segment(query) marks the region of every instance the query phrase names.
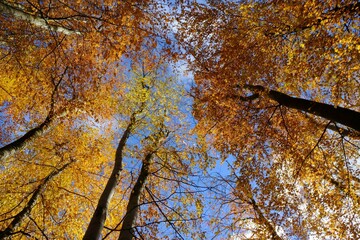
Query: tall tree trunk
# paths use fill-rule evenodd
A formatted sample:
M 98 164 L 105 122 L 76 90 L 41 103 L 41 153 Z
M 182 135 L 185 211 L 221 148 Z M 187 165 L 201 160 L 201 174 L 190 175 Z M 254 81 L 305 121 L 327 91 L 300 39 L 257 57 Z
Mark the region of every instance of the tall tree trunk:
M 41 184 L 36 188 L 27 204 L 26 205 L 17 215 L 15 215 L 12 221 L 5 230 L 1 231 L 0 234 L 0 240 L 4 239 L 12 235 L 15 229 L 31 211 L 39 197 L 44 191 L 47 185 L 55 176 L 59 174 L 67 168 L 74 161 L 72 161 L 55 170 L 48 175 L 45 179 L 43 179 Z
M 249 202 L 252 206 L 261 223 L 264 224 L 267 230 L 271 235 L 271 239 L 274 240 L 282 240 L 281 238 L 277 233 L 275 229 L 268 219 L 264 216 L 259 207 L 253 198 L 251 198 Z
M 3 0 L 0 0 L 0 11 L 3 13 L 11 14 L 15 16 L 16 18 L 27 21 L 36 26 L 56 32 L 62 33 L 67 35 L 74 34 L 80 34 L 80 32 L 69 29 L 58 25 L 52 24 L 49 23 L 51 19 L 51 18 L 42 17 L 34 15 L 30 13 L 26 12 L 20 4 L 16 5 Z
M 65 116 L 68 112 L 69 111 L 65 110 L 62 113 L 56 116 L 53 116 L 49 114 L 46 118 L 41 124 L 34 128 L 30 130 L 21 137 L 18 139 L 0 148 L 0 160 L 2 160 L 18 151 L 22 149 L 37 136 L 41 135 L 46 132 L 57 118 Z
M 151 160 L 153 153 L 153 152 L 147 154 L 143 162 L 142 167 L 140 173 L 131 193 L 127 207 L 126 214 L 123 220 L 122 229 L 121 227 L 120 233 L 119 240 L 129 240 L 133 238 L 134 236 L 133 226 L 135 222 L 137 215 L 139 207 L 139 200 L 141 192 L 147 177 L 148 177 L 149 173 L 150 160 Z
M 34 128 L 30 130 L 18 139 L 0 148 L 0 160 L 4 159 L 15 152 L 23 148 L 37 136 L 41 135 L 49 129 L 54 121 L 58 118 L 66 116 L 68 114 L 69 110 L 65 108 L 56 115 L 54 111 L 55 101 L 55 96 L 58 90 L 58 88 L 64 77 L 67 71 L 68 67 L 67 65 L 56 84 L 55 79 L 51 79 L 54 84 L 54 88 L 51 95 L 51 99 L 50 104 L 49 111 L 46 118 L 41 124 Z M 0 11 L 1 9 L 1 5 L 5 3 L 0 0 Z
M 96 208 L 89 225 L 83 238 L 85 240 L 97 240 L 100 238 L 101 234 L 106 218 L 109 204 L 111 200 L 120 177 L 120 173 L 122 169 L 123 151 L 126 145 L 126 143 L 131 133 L 133 126 L 135 123 L 136 117 L 135 119 L 136 114 L 135 113 L 131 116 L 130 121 L 121 138 L 118 145 L 116 152 L 115 159 L 115 163 L 110 177 L 106 185 L 104 190 L 101 195 Z
M 300 110 L 309 113 L 322 117 L 335 123 L 339 123 L 356 130 L 360 132 L 360 113 L 350 109 L 345 108 L 317 102 L 300 98 L 292 97 L 286 94 L 273 90 L 268 90 L 262 86 L 256 85 L 245 85 L 244 87 L 256 93 L 252 96 L 258 97 L 260 93 L 279 103 L 280 105 L 294 109 Z M 240 99 L 244 99 L 242 96 Z
M 49 117 L 47 117 L 43 123 L 42 123 L 38 126 L 28 131 L 28 132 L 18 139 L 0 148 L 0 159 L 4 159 L 19 150 L 25 147 L 28 142 L 32 141 L 33 138 L 43 133 L 48 129 L 51 124 L 53 119 Z

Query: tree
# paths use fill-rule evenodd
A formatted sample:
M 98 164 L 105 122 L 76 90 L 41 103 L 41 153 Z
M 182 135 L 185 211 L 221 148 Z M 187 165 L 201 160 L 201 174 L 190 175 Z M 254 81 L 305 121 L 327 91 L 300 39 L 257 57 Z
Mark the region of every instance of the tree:
M 123 134 L 118 145 L 115 156 L 115 162 L 113 170 L 104 190 L 100 198 L 97 206 L 93 216 L 85 234 L 84 239 L 99 239 L 102 230 L 105 222 L 109 204 L 115 190 L 115 188 L 119 180 L 120 174 L 122 169 L 122 165 L 123 151 L 132 129 L 135 122 L 136 113 L 130 116 L 130 121 Z
M 153 146 L 153 149 L 149 149 L 143 161 L 141 169 L 138 177 L 132 191 L 130 196 L 120 232 L 119 239 L 120 240 L 132 239 L 135 235 L 133 228 L 134 228 L 136 222 L 135 222 L 139 208 L 139 201 L 141 192 L 144 186 L 146 180 L 150 174 L 149 170 L 151 163 L 152 158 L 155 153 L 156 155 L 157 149 L 161 146 L 159 146 L 161 139 L 165 140 L 167 134 L 166 132 L 164 136 L 163 128 L 162 130 L 161 128 L 159 134 L 154 136 L 155 142 L 155 146 Z
M 41 2 L 31 1 L 23 2 L 1 1 L 0 5 L 1 37 L 1 90 L 0 101 L 2 105 L 1 123 L 4 127 L 1 132 L 1 161 L 2 183 L 5 190 L 1 197 L 1 229 L 8 229 L 11 219 L 17 219 L 23 208 L 31 214 L 19 220 L 15 232 L 20 235 L 51 238 L 80 237 L 91 213 L 91 206 L 102 188 L 109 167 L 107 163 L 112 152 L 111 139 L 112 118 L 117 112 L 116 96 L 123 95 L 124 85 L 119 79 L 120 74 L 126 67 L 121 65 L 121 57 L 139 49 L 142 44 L 155 45 L 155 38 L 163 36 L 157 33 L 159 25 L 155 21 L 155 16 L 161 15 L 156 6 L 143 2 L 94 2 L 88 3 L 49 1 Z M 69 167 L 37 194 L 31 195 L 37 188 L 37 183 L 46 177 L 50 169 L 57 168 L 63 160 L 75 159 L 79 160 Z M 26 205 L 30 197 L 36 195 L 30 206 Z M 116 200 L 124 193 L 119 191 Z M 69 202 L 76 203 L 66 207 Z
M 359 3 L 355 1 L 334 2 L 300 1 L 293 3 L 274 1 L 261 2 L 257 1 L 208 1 L 207 4 L 194 3 L 191 9 L 183 12 L 182 28 L 178 36 L 184 47 L 191 56 L 190 67 L 194 71 L 196 86 L 192 89 L 195 100 L 194 114 L 199 123 L 197 127 L 199 133 L 209 135 L 208 140 L 225 156 L 229 154 L 235 158 L 231 168 L 233 172 L 250 182 L 254 199 L 261 208 L 268 210 L 262 214 L 275 225 L 281 227 L 288 237 L 294 236 L 306 238 L 310 235 L 322 238 L 328 236 L 359 237 L 359 229 L 355 226 L 359 215 L 359 196 L 357 192 L 359 185 L 356 160 L 359 156 L 359 77 L 358 59 L 359 29 Z M 316 223 L 326 221 L 327 230 Z M 235 195 L 242 191 L 234 188 Z
M 54 114 L 55 100 L 55 94 L 57 93 L 57 89 L 62 80 L 62 77 L 56 84 L 53 80 L 53 82 L 55 86 L 53 91 L 51 95 L 50 106 L 50 107 L 49 111 L 44 121 L 39 125 L 25 133 L 23 136 L 16 140 L 1 147 L 0 150 L 0 159 L 5 158 L 12 154 L 12 153 L 20 150 L 25 147 L 28 142 L 29 142 L 38 135 L 40 135 L 47 131 L 46 130 L 50 128 L 51 124 L 55 121 L 55 119 L 64 115 L 66 115 L 66 111 L 65 110 L 57 115 Z M 66 68 L 64 73 L 65 75 L 66 70 Z
M 69 166 L 72 162 L 71 162 L 64 164 L 62 167 L 51 172 L 47 177 L 43 179 L 39 186 L 35 189 L 26 205 L 25 206 L 19 213 L 12 217 L 13 220 L 11 222 L 6 229 L 0 232 L 0 239 L 5 239 L 5 238 L 17 233 L 18 232 L 14 232 L 14 228 L 15 230 L 19 224 L 20 225 L 21 223 L 27 215 L 29 215 L 32 209 L 36 203 L 41 194 L 46 188 L 47 183 L 50 181 L 57 175 L 59 174 Z M 32 235 L 28 235 L 24 231 L 24 235 L 30 236 Z M 34 223 L 35 223 L 35 220 L 31 219 Z M 20 233 L 23 233 L 21 230 Z
M 98 186 L 105 180 L 100 171 L 107 171 L 106 163 L 112 148 L 101 142 L 111 140 L 107 137 L 101 136 L 98 128 L 76 125 L 80 128 L 76 130 L 67 127 L 65 122 L 52 128 L 49 132 L 36 138 L 24 151 L 16 153 L 3 161 L 1 171 L 2 179 L 1 208 L 1 229 L 5 231 L 15 219 L 19 224 L 13 226 L 13 238 L 23 235 L 34 238 L 60 238 L 64 236 L 81 236 L 84 223 L 82 218 L 86 219 L 90 217 L 93 201 L 98 193 Z M 57 170 L 72 159 L 76 160 L 63 171 Z M 96 141 L 90 141 L 94 136 L 98 136 Z M 75 138 L 69 140 L 69 135 Z
M 76 2 L 46 1 L 40 2 L 34 1 L 20 2 L 0 1 L 1 13 L 0 19 L 2 27 L 0 44 L 1 48 L 1 90 L 2 94 L 0 100 L 4 107 L 3 111 L 7 111 L 7 116 L 4 120 L 5 126 L 9 128 L 7 133 L 3 130 L 2 142 L 7 143 L 2 146 L 0 156 L 6 155 L 23 145 L 39 132 L 44 130 L 63 114 L 75 114 L 80 111 L 84 111 L 94 115 L 100 115 L 109 117 L 109 113 L 99 108 L 94 108 L 96 101 L 106 102 L 106 96 L 101 95 L 104 91 L 108 92 L 109 88 L 116 87 L 116 72 L 120 69 L 113 67 L 123 54 L 128 54 L 133 50 L 138 49 L 144 43 L 152 45 L 158 35 L 156 31 L 155 16 L 160 13 L 155 6 L 151 6 L 145 2 L 125 2 L 115 4 L 116 1 L 84 3 L 80 4 Z M 24 126 L 27 130 L 21 130 L 26 134 L 21 134 L 14 131 L 12 121 Z M 31 115 L 32 123 L 26 120 L 26 115 Z M 144 26 L 153 26 L 153 32 Z M 38 104 L 32 103 L 35 98 Z
M 160 206 L 180 195 L 176 192 L 166 193 L 181 186 L 185 198 L 195 199 L 197 195 L 194 191 L 191 195 L 187 193 L 188 186 L 178 179 L 183 175 L 182 171 L 187 170 L 189 174 L 193 171 L 189 165 L 194 163 L 186 163 L 189 149 L 178 141 L 184 141 L 186 132 L 182 131 L 188 127 L 186 123 L 176 127 L 172 122 L 174 118 L 180 119 L 184 117 L 179 108 L 179 102 L 183 93 L 177 84 L 175 79 L 160 76 L 167 71 L 160 63 L 166 59 L 155 60 L 156 53 L 150 52 L 141 55 L 150 57 L 150 59 L 141 59 L 141 66 L 133 66 L 134 76 L 127 84 L 127 93 L 121 101 L 123 108 L 119 109 L 121 119 L 128 119 L 127 124 L 119 141 L 115 157 L 112 173 L 99 200 L 98 204 L 83 239 L 98 239 L 102 232 L 109 209 L 109 205 L 117 183 L 124 184 L 120 179 L 122 175 L 130 175 L 123 171 L 123 159 L 127 157 L 142 160 L 141 168 L 128 198 L 126 209 L 119 220 L 114 230 L 119 232 L 119 239 L 130 239 L 138 235 L 135 231 L 139 223 L 136 219 L 141 211 L 139 206 L 146 204 L 151 209 L 154 204 L 156 209 L 146 215 L 147 220 L 153 217 L 152 221 L 160 223 L 161 216 L 166 218 L 162 221 L 171 225 L 177 235 L 181 236 L 180 230 L 171 221 Z M 183 221 L 193 212 L 189 208 L 189 201 L 179 205 L 183 212 L 175 211 Z M 148 202 L 141 203 L 144 187 L 152 199 Z M 165 199 L 157 202 L 156 198 L 165 193 L 170 195 Z M 127 144 L 129 138 L 138 143 Z M 104 238 L 112 234 L 113 230 L 105 234 Z M 151 178 L 151 184 L 146 180 Z M 158 69 L 152 69 L 155 65 Z M 195 218 L 189 221 L 196 221 Z M 193 148 L 192 152 L 197 151 Z
M 293 239 L 360 238 L 359 115 L 359 3 L 355 1 L 230 1 L 112 1 L 12 1 L 0 0 L 0 142 L 0 188 L 0 233 L 2 238 L 69 239 L 118 239 L 225 239 Z M 188 59 L 188 79 L 177 79 L 177 73 L 183 74 L 182 60 Z

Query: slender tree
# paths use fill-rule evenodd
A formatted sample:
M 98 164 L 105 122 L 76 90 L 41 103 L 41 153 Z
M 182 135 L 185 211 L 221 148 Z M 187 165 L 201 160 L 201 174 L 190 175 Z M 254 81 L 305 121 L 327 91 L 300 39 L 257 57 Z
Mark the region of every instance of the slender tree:
M 63 172 L 73 161 L 71 161 L 58 168 L 53 171 L 47 176 L 43 179 L 36 189 L 32 193 L 30 198 L 22 210 L 14 216 L 11 218 L 13 219 L 11 222 L 4 230 L 0 231 L 0 239 L 5 239 L 15 234 L 16 234 L 16 230 L 19 225 L 25 220 L 23 219 L 29 216 L 34 206 L 37 202 L 43 192 L 45 191 L 48 184 L 52 179 Z
M 99 239 L 108 213 L 108 207 L 114 193 L 116 187 L 118 183 L 122 169 L 123 156 L 123 152 L 126 145 L 127 141 L 136 122 L 136 117 L 137 113 L 133 113 L 130 118 L 129 124 L 127 126 L 120 140 L 116 151 L 115 158 L 115 163 L 112 172 L 103 192 L 101 195 L 94 213 L 83 239 Z M 141 113 L 141 110 L 138 112 Z
M 143 161 L 141 169 L 139 175 L 135 184 L 131 192 L 127 206 L 125 215 L 120 232 L 119 240 L 130 239 L 134 238 L 135 234 L 133 229 L 136 219 L 137 214 L 139 209 L 139 201 L 140 195 L 146 180 L 149 174 L 149 169 L 150 163 L 152 156 L 155 153 L 148 153 Z
M 134 228 L 139 210 L 139 199 L 145 185 L 150 172 L 151 161 L 153 157 L 162 146 L 161 145 L 165 142 L 167 137 L 168 137 L 169 133 L 166 129 L 164 129 L 165 125 L 162 125 L 158 132 L 153 133 L 148 137 L 152 139 L 151 145 L 146 147 L 147 151 L 148 151 L 145 156 L 143 160 L 142 165 L 140 172 L 131 192 L 126 209 L 125 215 L 122 221 L 122 226 L 120 230 L 119 240 L 131 239 L 135 236 L 133 228 Z

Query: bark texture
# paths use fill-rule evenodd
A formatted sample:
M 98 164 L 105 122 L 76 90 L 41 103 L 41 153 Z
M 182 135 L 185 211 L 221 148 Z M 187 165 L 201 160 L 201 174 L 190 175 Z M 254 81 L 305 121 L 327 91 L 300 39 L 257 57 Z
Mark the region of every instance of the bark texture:
M 62 33 L 68 35 L 74 34 L 79 34 L 81 33 L 64 27 L 53 24 L 50 24 L 50 22 L 51 18 L 41 17 L 32 14 L 27 12 L 23 9 L 21 5 L 15 5 L 6 1 L 0 0 L 0 11 L 3 13 L 11 14 L 15 17 L 22 20 L 30 22 L 32 24 L 41 28 L 48 29 L 54 32 L 57 32 Z
M 251 198 L 249 202 L 252 206 L 255 212 L 258 217 L 258 218 L 261 223 L 262 224 L 266 226 L 268 232 L 270 233 L 271 237 L 272 240 L 282 240 L 282 239 L 277 233 L 275 229 L 268 219 L 263 215 L 259 207 L 253 198 Z
M 72 161 L 55 170 L 48 175 L 45 179 L 43 179 L 41 184 L 36 188 L 31 197 L 24 208 L 17 214 L 13 217 L 13 219 L 6 229 L 0 232 L 0 238 L 1 240 L 11 236 L 18 225 L 22 222 L 25 217 L 29 215 L 32 209 L 36 203 L 41 194 L 43 193 L 46 188 L 47 184 L 57 175 L 64 171 L 73 161 Z
M 34 128 L 30 130 L 21 137 L 18 139 L 0 148 L 0 160 L 2 160 L 13 154 L 17 151 L 18 151 L 26 147 L 26 145 L 30 142 L 36 137 L 41 135 L 51 128 L 52 125 L 55 120 L 68 114 L 68 110 L 67 112 L 66 110 L 57 116 L 53 116 L 52 114 L 49 114 L 46 118 L 41 124 Z
M 0 148 L 0 159 L 4 159 L 9 156 L 13 154 L 15 152 L 25 147 L 28 142 L 29 142 L 35 137 L 42 134 L 43 133 L 48 129 L 52 121 L 52 119 L 48 117 L 47 117 L 43 123 L 42 123 L 38 126 L 28 131 L 28 132 L 18 139 Z
M 124 132 L 120 140 L 116 151 L 115 160 L 115 164 L 109 179 L 106 185 L 104 190 L 101 195 L 96 208 L 89 225 L 83 238 L 85 240 L 96 240 L 100 239 L 101 233 L 107 216 L 108 208 L 110 201 L 111 200 L 118 182 L 122 169 L 123 151 L 126 145 L 126 143 L 131 133 L 133 126 L 135 123 L 135 114 L 133 114 L 130 119 L 130 122 Z
M 309 113 L 322 117 L 335 123 L 339 123 L 351 128 L 355 129 L 356 131 L 360 131 L 360 113 L 353 110 L 328 104 L 313 101 L 300 98 L 292 97 L 286 94 L 273 90 L 268 90 L 262 86 L 256 85 L 245 85 L 245 89 L 246 88 L 252 91 L 257 95 L 262 94 L 267 96 L 271 99 L 279 103 L 280 105 L 294 109 L 300 110 Z
M 144 160 L 142 166 L 140 173 L 131 193 L 127 207 L 126 215 L 125 215 L 120 233 L 119 240 L 128 240 L 133 239 L 134 235 L 133 227 L 136 219 L 139 207 L 139 203 L 140 195 L 147 177 L 148 177 L 149 173 L 149 169 L 150 163 L 153 153 L 154 152 L 151 152 L 146 155 Z

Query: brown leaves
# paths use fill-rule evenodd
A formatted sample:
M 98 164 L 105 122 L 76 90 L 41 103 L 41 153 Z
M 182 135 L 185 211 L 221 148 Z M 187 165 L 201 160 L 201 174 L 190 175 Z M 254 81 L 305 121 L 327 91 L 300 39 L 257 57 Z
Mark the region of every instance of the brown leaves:
M 188 51 L 195 59 L 190 63 L 195 71 L 195 100 L 194 115 L 199 122 L 197 128 L 201 134 L 211 134 L 212 143 L 220 152 L 232 154 L 237 157 L 235 172 L 257 184 L 252 187 L 257 199 L 267 200 L 269 209 L 281 211 L 291 219 L 297 219 L 293 211 L 306 218 L 311 222 L 325 218 L 338 219 L 341 211 L 347 212 L 358 211 L 358 206 L 336 208 L 339 202 L 346 201 L 341 189 L 332 189 L 337 181 L 331 177 L 347 181 L 350 189 L 356 187 L 343 173 L 353 174 L 353 166 L 348 160 L 359 158 L 358 143 L 355 139 L 344 139 L 336 132 L 325 129 L 326 120 L 316 117 L 316 122 L 310 122 L 307 114 L 292 108 L 290 99 L 282 102 L 275 99 L 271 91 L 266 92 L 245 88 L 249 85 L 276 90 L 293 97 L 298 97 L 349 108 L 358 111 L 359 95 L 358 71 L 354 67 L 358 52 L 353 51 L 355 44 L 359 44 L 358 27 L 353 24 L 359 21 L 359 16 L 346 9 L 358 6 L 357 2 L 349 1 L 337 6 L 334 2 L 323 3 L 311 1 L 304 1 L 295 3 L 276 2 L 210 3 L 211 9 L 207 6 L 196 6 L 197 11 L 185 13 L 188 23 L 184 27 L 182 38 Z M 338 209 L 331 212 L 324 210 L 322 215 L 311 215 L 310 210 L 296 209 L 296 203 L 300 205 L 303 197 L 312 206 L 326 205 L 325 209 Z M 290 223 L 285 220 L 274 223 L 292 229 L 299 237 L 303 234 L 295 223 Z M 341 194 L 326 199 L 322 197 L 328 189 Z M 294 198 L 285 199 L 297 188 L 301 188 L 301 194 Z M 335 228 L 326 234 L 336 235 L 340 228 Z M 354 144 L 343 146 L 344 141 Z M 327 184 L 320 179 L 328 179 Z M 349 201 L 357 202 L 356 197 Z M 342 229 L 347 232 L 351 227 Z M 310 106 L 305 112 L 311 111 Z M 303 227 L 312 225 L 307 223 Z
M 120 229 L 130 191 L 135 182 L 141 161 L 150 152 L 154 153 L 144 190 L 138 197 L 140 207 L 138 235 L 169 237 L 169 230 L 181 239 L 182 232 L 187 236 L 207 238 L 199 220 L 217 211 L 230 210 L 228 217 L 211 220 L 219 226 L 215 234 L 221 234 L 221 227 L 242 233 L 248 229 L 262 238 L 293 236 L 304 239 L 314 234 L 320 238 L 354 237 L 358 234 L 359 204 L 359 141 L 353 137 L 355 132 L 332 118 L 327 120 L 314 109 L 314 105 L 297 108 L 294 101 L 302 99 L 333 105 L 335 110 L 341 107 L 359 111 L 359 26 L 358 3 L 354 1 L 334 1 L 260 2 L 256 1 L 228 2 L 210 1 L 206 4 L 180 1 L 168 8 L 167 2 L 139 1 L 44 1 L 1 1 L 0 6 L 0 97 L 2 129 L 0 133 L 2 146 L 15 140 L 40 125 L 50 116 L 54 120 L 45 131 L 31 139 L 22 150 L 6 158 L 1 167 L 3 192 L 1 196 L 0 212 L 2 230 L 20 210 L 41 181 L 50 172 L 74 158 L 76 162 L 50 182 L 35 205 L 31 215 L 22 222 L 19 228 L 27 237 L 70 238 L 81 237 L 113 166 L 115 129 L 123 129 L 133 112 L 141 110 L 134 126 L 134 131 L 125 150 L 126 163 L 110 208 L 106 234 Z M 173 73 L 177 70 L 170 62 L 180 56 L 189 59 L 189 69 L 193 72 L 196 85 L 191 92 L 194 102 L 193 112 L 197 123 L 186 114 L 192 103 Z M 207 200 L 203 201 L 197 183 L 191 182 L 196 174 L 198 182 L 208 182 L 204 175 L 220 159 L 231 164 L 231 175 L 216 179 L 230 189 L 207 185 L 203 193 Z M 220 210 L 208 210 L 219 203 L 224 204 Z

